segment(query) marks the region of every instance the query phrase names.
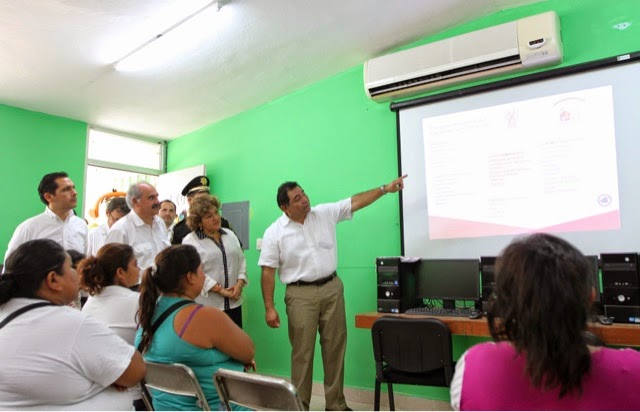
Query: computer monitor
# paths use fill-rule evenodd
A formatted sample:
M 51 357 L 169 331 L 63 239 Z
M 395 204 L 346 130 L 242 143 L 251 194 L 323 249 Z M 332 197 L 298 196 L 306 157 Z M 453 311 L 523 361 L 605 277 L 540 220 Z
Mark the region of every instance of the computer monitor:
M 496 257 L 484 256 L 480 258 L 481 288 L 481 301 L 488 301 L 489 296 L 492 294 L 495 286 L 495 267 Z M 595 303 L 600 303 L 601 301 L 599 267 L 599 259 L 597 255 L 587 255 L 586 257 L 589 263 L 589 269 L 593 287 L 594 286 L 596 293 Z
M 443 299 L 443 308 L 454 308 L 456 300 L 478 301 L 480 299 L 479 284 L 479 261 L 476 259 L 423 259 L 419 269 L 419 275 L 417 281 L 417 294 L 420 299 Z

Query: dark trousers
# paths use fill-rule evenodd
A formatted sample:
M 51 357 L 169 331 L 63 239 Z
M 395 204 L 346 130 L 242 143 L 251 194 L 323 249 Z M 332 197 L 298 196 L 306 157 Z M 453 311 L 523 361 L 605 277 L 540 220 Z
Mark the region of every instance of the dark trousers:
M 242 315 L 241 306 L 238 306 L 227 311 L 223 311 L 233 320 L 233 322 L 241 328 L 243 327 L 242 324 Z
M 146 405 L 142 399 L 137 399 L 133 401 L 133 406 L 136 412 L 137 411 L 148 411 Z

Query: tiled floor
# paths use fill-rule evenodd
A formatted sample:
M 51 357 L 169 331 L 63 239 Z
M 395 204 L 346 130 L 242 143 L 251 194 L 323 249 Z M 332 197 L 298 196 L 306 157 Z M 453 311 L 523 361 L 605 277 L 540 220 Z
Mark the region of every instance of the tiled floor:
M 324 396 L 312 395 L 310 407 L 310 411 L 320 411 L 324 410 L 325 401 L 324 400 Z M 362 403 L 352 402 L 348 402 L 349 407 L 355 411 L 369 411 L 373 410 L 373 404 Z M 388 410 L 388 407 L 385 409 Z
M 412 411 L 416 410 L 425 411 L 452 411 L 451 407 L 449 403 L 440 401 L 401 395 L 396 394 L 394 398 L 395 402 L 395 409 L 399 411 Z M 345 394 L 349 407 L 355 411 L 373 411 L 373 400 L 374 396 L 372 391 L 345 388 Z M 325 404 L 322 386 L 314 383 L 314 387 L 310 405 L 310 411 L 320 411 L 324 410 Z M 387 411 L 389 410 L 386 392 L 381 395 L 381 406 L 380 410 Z

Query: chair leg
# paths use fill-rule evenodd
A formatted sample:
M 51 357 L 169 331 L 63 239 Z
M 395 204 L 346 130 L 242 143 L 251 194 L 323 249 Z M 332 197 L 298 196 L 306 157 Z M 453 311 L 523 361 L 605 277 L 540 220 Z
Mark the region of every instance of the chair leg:
M 143 381 L 139 383 L 139 384 L 141 391 L 142 399 L 147 409 L 147 411 L 154 411 L 151 394 L 150 393 Z
M 379 411 L 380 409 L 380 397 L 381 385 L 380 381 L 376 378 L 375 382 L 374 399 L 374 411 Z
M 395 404 L 394 402 L 393 387 L 391 382 L 387 383 L 388 388 L 389 402 L 389 410 L 391 411 L 395 411 Z

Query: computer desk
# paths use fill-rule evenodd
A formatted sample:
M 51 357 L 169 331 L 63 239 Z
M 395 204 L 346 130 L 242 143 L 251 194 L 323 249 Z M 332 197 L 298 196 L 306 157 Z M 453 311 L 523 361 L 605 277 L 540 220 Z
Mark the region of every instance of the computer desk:
M 598 336 L 606 345 L 621 346 L 640 346 L 640 325 L 628 324 L 619 324 L 605 325 L 590 323 L 588 326 L 588 330 Z M 471 336 L 479 336 L 490 337 L 490 335 L 486 318 L 478 319 L 472 319 L 457 317 L 436 317 L 446 323 L 454 335 Z M 376 319 L 382 316 L 389 316 L 413 318 L 418 317 L 425 317 L 423 315 L 395 314 L 372 312 L 356 314 L 355 319 L 355 327 L 360 328 L 370 329 Z

